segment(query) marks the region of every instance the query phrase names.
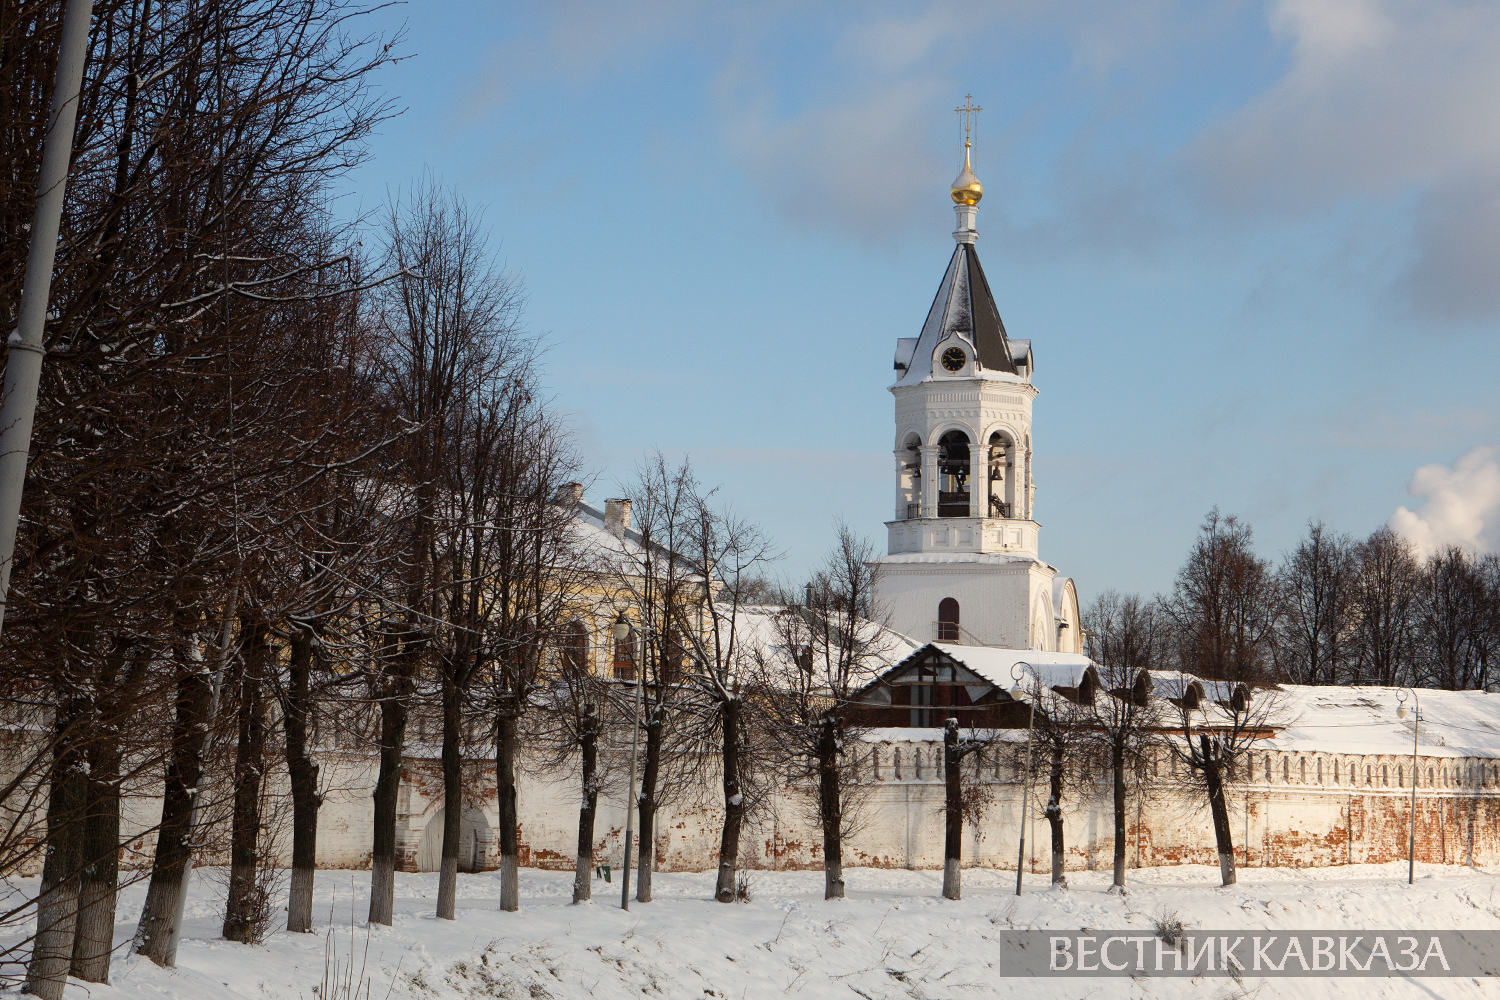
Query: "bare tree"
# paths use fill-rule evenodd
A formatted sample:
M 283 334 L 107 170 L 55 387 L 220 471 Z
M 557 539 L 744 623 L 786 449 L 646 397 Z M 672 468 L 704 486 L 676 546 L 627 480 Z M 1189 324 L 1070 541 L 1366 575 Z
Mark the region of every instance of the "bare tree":
M 191 842 L 189 829 L 214 670 L 213 639 L 236 586 L 235 498 L 262 489 L 261 477 L 296 460 L 299 443 L 272 433 L 276 384 L 257 349 L 276 304 L 311 296 L 301 277 L 330 263 L 307 233 L 321 181 L 358 161 L 362 137 L 386 112 L 363 91 L 363 76 L 389 56 L 371 53 L 346 33 L 356 9 L 333 0 L 309 3 L 249 0 L 214 5 L 106 3 L 96 5 L 46 342 L 48 357 L 9 607 L 15 625 L 5 667 L 33 680 L 41 659 L 53 660 L 50 698 L 67 718 L 115 719 L 118 681 L 135 669 L 110 666 L 116 648 L 142 649 L 126 661 L 146 665 L 126 715 L 146 727 L 163 722 L 164 701 L 175 699 L 180 725 L 155 727 L 172 738 L 137 742 L 125 768 L 167 766 L 167 789 L 141 944 L 153 959 L 165 962 Z M 43 996 L 60 996 L 69 966 L 83 978 L 106 978 L 118 870 L 101 841 L 117 823 L 120 781 L 85 784 L 85 806 L 92 823 L 53 822 L 57 858 L 75 858 L 87 870 L 77 879 L 60 872 L 41 901 L 46 940 L 34 951 L 30 987 Z M 12 139 L 36 124 L 15 117 L 46 102 L 35 72 L 51 58 L 58 6 L 13 6 L 0 23 L 7 54 L 0 109 Z M 22 141 L 5 147 L 9 182 L 24 190 L 35 182 L 35 143 Z M 24 245 L 21 229 L 6 224 L 0 243 L 8 282 Z M 65 841 L 87 825 L 96 846 L 77 854 Z M 52 919 L 74 908 L 75 886 L 86 894 L 82 921 Z M 6 215 L 30 216 L 30 197 L 7 198 Z M 90 756 L 81 743 L 60 755 L 66 763 Z M 104 777 L 115 767 L 107 752 L 97 759 Z
M 1411 544 L 1383 526 L 1357 546 L 1354 553 L 1356 568 L 1353 581 L 1354 633 L 1361 682 L 1388 685 L 1400 683 L 1409 676 L 1416 624 L 1416 611 L 1421 591 L 1419 565 Z
M 265 687 L 276 652 L 270 645 L 269 624 L 251 607 L 243 611 L 235 681 L 238 707 L 238 737 L 233 777 L 233 801 L 230 876 L 222 935 L 228 940 L 254 944 L 259 938 L 257 926 L 267 902 L 258 895 L 262 781 L 265 771 L 266 714 Z
M 817 779 L 817 815 L 822 831 L 826 899 L 844 898 L 842 843 L 848 834 L 847 793 L 853 783 L 849 747 L 867 730 L 847 714 L 855 695 L 887 665 L 896 643 L 874 603 L 876 576 L 873 545 L 840 521 L 836 544 L 804 589 L 803 604 L 788 606 L 773 618 L 775 648 L 757 647 L 753 650 L 761 708 L 777 763 L 793 780 Z
M 1251 683 L 1266 678 L 1270 674 L 1272 641 L 1281 612 L 1281 596 L 1269 563 L 1254 554 L 1252 530 L 1234 516 L 1221 516 L 1215 507 L 1208 515 L 1176 581 L 1172 595 L 1163 605 L 1173 624 L 1177 651 L 1184 668 L 1201 677 Z
M 389 922 L 394 850 L 395 795 L 405 724 L 418 671 L 429 659 L 438 679 L 442 704 L 445 829 L 437 908 L 439 916 L 452 920 L 456 896 L 457 854 L 462 817 L 461 794 L 462 719 L 470 687 L 479 674 L 491 616 L 500 607 L 491 598 L 493 564 L 507 529 L 504 495 L 512 486 L 510 460 L 522 413 L 530 416 L 534 403 L 532 362 L 536 344 L 518 332 L 519 287 L 493 263 L 479 216 L 429 176 L 386 206 L 382 265 L 399 277 L 379 290 L 374 321 L 383 341 L 385 395 L 395 416 L 414 429 L 403 441 L 392 474 L 408 485 L 410 500 L 404 517 L 406 578 L 389 633 L 391 646 L 382 693 L 382 773 L 377 783 L 376 848 L 372 878 L 371 920 Z
M 945 721 L 944 731 L 945 821 L 945 842 L 943 896 L 951 900 L 961 899 L 962 832 L 966 809 L 965 789 L 963 780 L 965 759 L 988 748 L 994 741 L 994 731 L 982 732 L 971 729 L 968 738 L 961 736 L 959 719 L 950 718 Z
M 709 496 L 699 495 L 687 513 L 690 528 L 685 533 L 686 550 L 692 560 L 703 567 L 710 580 L 695 614 L 676 623 L 696 661 L 690 677 L 706 704 L 706 735 L 716 735 L 723 789 L 724 820 L 721 832 L 715 899 L 731 903 L 736 897 L 736 874 L 741 828 L 748 808 L 747 795 L 756 757 L 750 751 L 755 732 L 752 702 L 746 697 L 753 663 L 741 630 L 749 583 L 774 556 L 773 548 L 758 528 L 730 513 L 713 509 Z
M 1447 546 L 1428 558 L 1421 572 L 1421 597 L 1418 604 L 1418 641 L 1423 684 L 1449 690 L 1484 689 L 1489 679 L 1487 673 L 1489 654 L 1494 644 L 1494 596 L 1493 571 L 1486 573 L 1486 561 L 1455 546 Z
M 1165 650 L 1167 626 L 1159 603 L 1133 595 L 1123 595 L 1111 590 L 1097 597 L 1084 616 L 1091 658 L 1098 664 L 1097 673 L 1084 676 L 1076 696 L 1091 718 L 1097 756 L 1107 763 L 1111 775 L 1114 821 L 1114 887 L 1125 886 L 1127 811 L 1126 773 L 1138 770 L 1155 747 L 1160 721 L 1159 704 L 1151 698 L 1152 684 L 1150 673 Z
M 1206 794 L 1215 835 L 1223 886 L 1237 882 L 1232 830 L 1228 814 L 1226 786 L 1242 774 L 1248 777 L 1249 757 L 1256 743 L 1273 735 L 1275 726 L 1281 723 L 1276 689 L 1264 688 L 1253 690 L 1241 682 L 1190 682 L 1178 688 L 1179 696 L 1171 699 L 1179 735 L 1167 741 L 1171 753 L 1197 778 Z
M 539 763 L 550 770 L 572 765 L 576 756 L 580 777 L 580 802 L 573 902 L 577 904 L 592 898 L 593 856 L 598 797 L 608 778 L 608 767 L 601 767 L 599 747 L 609 721 L 618 713 L 612 710 L 610 683 L 588 668 L 588 633 L 581 624 L 563 628 L 553 651 L 553 668 L 542 693 L 544 723 L 539 728 L 542 753 Z
M 1284 560 L 1279 575 L 1280 590 L 1284 600 L 1276 644 L 1276 658 L 1281 676 L 1300 684 L 1336 684 L 1348 677 L 1354 646 L 1358 562 L 1351 538 L 1329 531 L 1321 521 L 1309 522 L 1308 534 Z
M 632 502 L 631 513 L 637 545 L 623 547 L 622 563 L 600 565 L 595 572 L 619 589 L 615 601 L 628 629 L 637 627 L 642 641 L 633 640 L 628 630 L 619 651 L 631 657 L 619 667 L 617 681 L 635 681 L 635 671 L 640 669 L 644 703 L 644 753 L 636 805 L 639 839 L 636 898 L 640 902 L 651 902 L 656 812 L 672 793 L 680 777 L 691 770 L 696 756 L 684 752 L 690 729 L 679 715 L 688 681 L 685 663 L 690 645 L 685 636 L 710 590 L 703 567 L 688 556 L 699 488 L 688 460 L 673 468 L 659 451 L 651 453 L 636 469 L 634 479 L 622 489 Z
M 1092 715 L 1093 705 L 1082 705 L 1053 687 L 1037 692 L 1038 702 L 1031 733 L 1035 748 L 1029 753 L 1021 743 L 1012 747 L 1018 768 L 1029 756 L 1032 780 L 1046 776 L 1049 797 L 1042 813 L 1048 822 L 1051 840 L 1051 880 L 1054 885 L 1065 885 L 1066 842 L 1062 806 L 1064 795 L 1068 788 L 1084 784 L 1097 754 L 1099 742 Z

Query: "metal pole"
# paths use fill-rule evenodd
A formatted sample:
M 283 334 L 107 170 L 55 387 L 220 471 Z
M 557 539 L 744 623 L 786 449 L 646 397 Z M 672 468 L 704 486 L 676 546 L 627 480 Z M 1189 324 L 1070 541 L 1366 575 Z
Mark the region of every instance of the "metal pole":
M 1414 884 L 1414 857 L 1415 823 L 1417 803 L 1418 763 L 1418 750 L 1417 745 L 1420 720 L 1420 701 L 1414 688 L 1412 692 L 1414 702 L 1413 757 L 1412 785 L 1409 832 L 1409 885 Z
M 1024 866 L 1027 812 L 1029 802 L 1033 753 L 1034 715 L 1036 697 L 1033 693 L 1029 711 L 1027 766 L 1024 778 L 1019 850 L 1016 883 L 1016 896 L 1022 895 L 1022 881 Z
M 9 349 L 0 412 L 0 630 L 3 626 L 34 417 L 44 348 L 44 329 L 74 135 L 83 67 L 86 55 L 92 0 L 68 0 L 64 14 L 56 73 L 41 166 L 17 327 L 7 340 Z
M 639 725 L 643 702 L 643 657 L 638 655 L 636 666 L 636 702 L 633 717 L 633 730 L 629 794 L 626 805 L 627 816 L 626 818 L 622 888 L 622 909 L 629 910 L 630 881 L 632 854 L 633 824 L 636 794 Z M 637 647 L 644 650 L 644 640 Z

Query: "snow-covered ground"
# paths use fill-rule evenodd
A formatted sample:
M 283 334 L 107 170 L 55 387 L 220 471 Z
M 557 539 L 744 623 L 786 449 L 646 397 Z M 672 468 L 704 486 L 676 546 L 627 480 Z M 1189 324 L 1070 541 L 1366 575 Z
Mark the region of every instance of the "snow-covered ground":
M 1126 894 L 1107 893 L 1108 873 L 1070 872 L 1068 890 L 1051 890 L 1044 876 L 1027 877 L 1028 894 L 1015 898 L 1013 872 L 966 869 L 963 901 L 940 898 L 941 872 L 853 868 L 847 874 L 848 900 L 824 903 L 821 872 L 751 872 L 752 901 L 728 905 L 711 901 L 712 873 L 655 875 L 656 901 L 619 910 L 619 885 L 596 880 L 593 904 L 571 906 L 571 874 L 523 870 L 521 912 L 497 912 L 498 884 L 495 874 L 460 875 L 458 920 L 435 920 L 436 874 L 397 874 L 395 926 L 366 931 L 368 872 L 329 872 L 317 875 L 319 935 L 273 934 L 263 947 L 240 946 L 220 940 L 219 879 L 196 876 L 178 969 L 162 970 L 125 953 L 144 894 L 144 884 L 123 892 L 111 987 L 69 983 L 68 1000 L 282 1000 L 346 1000 L 343 991 L 319 991 L 328 953 L 351 972 L 361 998 L 719 998 L 958 998 L 1201 997 L 1500 998 L 1500 981 L 1463 979 L 1294 979 L 1024 980 L 999 977 L 998 931 L 1003 928 L 1151 928 L 1162 911 L 1175 911 L 1188 927 L 1249 929 L 1500 928 L 1500 871 L 1421 866 L 1415 887 L 1407 887 L 1405 864 L 1312 869 L 1249 869 L 1233 889 L 1216 888 L 1217 869 L 1189 866 L 1131 870 Z

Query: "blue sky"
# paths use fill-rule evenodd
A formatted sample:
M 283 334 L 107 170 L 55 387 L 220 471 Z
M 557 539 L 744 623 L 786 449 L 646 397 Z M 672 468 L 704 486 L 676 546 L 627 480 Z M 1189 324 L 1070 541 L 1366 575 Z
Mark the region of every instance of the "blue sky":
M 371 158 L 346 181 L 345 211 L 368 210 L 427 168 L 485 211 L 499 255 L 527 288 L 526 327 L 548 338 L 547 380 L 598 477 L 590 498 L 613 496 L 647 448 L 687 456 L 737 511 L 761 524 L 787 553 L 776 571 L 794 580 L 822 558 L 840 516 L 882 544 L 891 505 L 891 360 L 895 339 L 918 332 L 952 249 L 948 185 L 960 164 L 961 136 L 953 110 L 969 92 L 980 106 L 974 169 L 985 185 L 978 248 L 1010 335 L 1032 340 L 1037 357 L 1035 427 L 1042 556 L 1077 579 L 1084 600 L 1104 589 L 1166 590 L 1200 521 L 1213 504 L 1251 522 L 1263 554 L 1279 558 L 1314 517 L 1361 536 L 1393 518 L 1424 547 L 1451 541 L 1491 550 L 1500 539 L 1500 348 L 1500 8 L 1487 4 L 1298 0 L 1271 3 L 717 4 L 682 2 L 505 4 L 425 1 L 382 10 L 378 29 L 406 28 L 405 60 L 378 80 L 404 111 L 371 138 Z

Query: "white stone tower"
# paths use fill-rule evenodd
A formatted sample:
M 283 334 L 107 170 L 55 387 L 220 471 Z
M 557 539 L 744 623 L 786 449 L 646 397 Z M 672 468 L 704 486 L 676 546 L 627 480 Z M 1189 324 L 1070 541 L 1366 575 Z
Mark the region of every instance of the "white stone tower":
M 898 339 L 895 360 L 895 488 L 893 520 L 888 521 L 888 555 L 875 560 L 879 573 L 877 597 L 891 616 L 892 627 L 916 640 L 1070 652 L 1081 650 L 1077 596 L 1072 582 L 1039 558 L 1033 467 L 1032 414 L 1034 361 L 1029 341 L 1009 339 L 975 251 L 977 206 L 984 191 L 972 171 L 968 139 L 963 169 L 950 190 L 957 216 L 956 247 L 919 337 Z

